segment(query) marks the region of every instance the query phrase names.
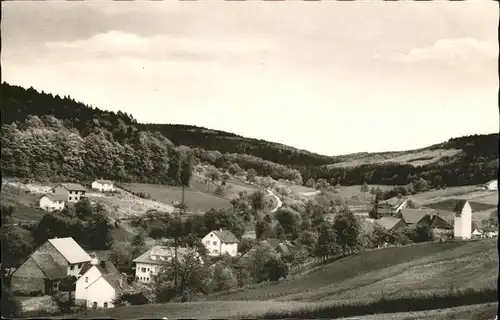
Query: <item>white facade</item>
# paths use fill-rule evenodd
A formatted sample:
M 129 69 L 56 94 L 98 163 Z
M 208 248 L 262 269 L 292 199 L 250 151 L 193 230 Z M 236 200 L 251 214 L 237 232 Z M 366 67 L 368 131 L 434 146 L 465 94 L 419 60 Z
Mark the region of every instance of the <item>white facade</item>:
M 461 239 L 470 239 L 472 235 L 472 210 L 470 205 L 467 201 L 463 207 L 461 213 L 455 213 L 454 224 L 454 237 Z
M 113 183 L 109 182 L 105 182 L 96 180 L 91 184 L 92 189 L 98 190 L 102 192 L 107 191 L 115 191 L 115 189 Z
M 52 211 L 59 210 L 63 210 L 65 206 L 65 202 L 62 200 L 50 200 L 48 196 L 44 196 L 40 199 L 39 203 L 39 207 L 46 211 L 50 212 Z
M 116 290 L 104 277 L 100 277 L 86 288 L 86 306 L 89 308 L 110 308 L 114 307 L 113 301 L 116 296 Z
M 156 264 L 140 263 L 136 263 L 136 269 L 135 276 L 136 280 L 142 283 L 150 283 L 154 282 L 153 277 L 157 275 L 160 270 L 161 266 Z
M 205 236 L 202 240 L 202 242 L 207 249 L 209 256 L 218 256 L 223 255 L 227 253 L 233 257 L 237 256 L 238 250 L 238 243 L 226 243 L 219 238 L 214 232 L 211 232 Z
M 78 280 L 76 281 L 75 296 L 75 300 L 78 301 L 86 301 L 88 295 L 87 294 L 87 288 L 85 288 L 95 281 L 101 276 L 101 272 L 94 266 L 93 266 L 84 274 L 80 276 Z

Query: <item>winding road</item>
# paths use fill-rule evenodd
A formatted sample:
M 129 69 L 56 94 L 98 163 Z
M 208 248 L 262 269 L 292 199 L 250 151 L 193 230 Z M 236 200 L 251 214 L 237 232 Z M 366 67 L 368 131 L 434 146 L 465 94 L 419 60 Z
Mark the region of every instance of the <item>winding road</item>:
M 277 201 L 277 205 L 274 209 L 270 211 L 270 213 L 274 213 L 275 212 L 282 206 L 282 202 L 279 197 L 274 194 L 270 189 L 267 189 L 269 195 L 274 196 Z

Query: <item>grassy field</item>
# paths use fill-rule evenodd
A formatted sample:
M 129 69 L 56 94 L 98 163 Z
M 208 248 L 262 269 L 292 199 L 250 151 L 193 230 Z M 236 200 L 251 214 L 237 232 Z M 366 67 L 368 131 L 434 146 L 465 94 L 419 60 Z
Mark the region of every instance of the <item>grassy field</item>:
M 451 319 L 462 320 L 470 319 L 479 320 L 492 320 L 497 315 L 498 309 L 498 303 L 485 303 L 483 304 L 477 304 L 469 306 L 463 306 L 451 308 L 433 310 L 412 312 L 381 314 L 357 317 L 356 320 L 377 320 L 381 319 L 388 320 L 418 320 L 422 319 L 435 320 L 453 320 Z
M 2 188 L 0 194 L 0 198 L 2 205 L 13 206 L 16 208 L 13 214 L 13 222 L 26 221 L 39 221 L 45 213 L 42 209 L 37 208 L 41 194 L 33 193 L 26 189 L 20 188 L 19 186 L 12 184 L 2 184 Z
M 194 187 L 185 190 L 185 200 L 190 210 L 197 212 L 205 212 L 212 208 L 231 208 L 230 200 L 203 191 L 199 191 Z M 182 189 L 179 187 L 151 184 L 127 183 L 122 185 L 129 190 L 135 192 L 143 192 L 149 194 L 154 200 L 171 206 L 173 201 L 180 201 Z
M 410 164 L 414 166 L 421 166 L 436 162 L 445 157 L 451 157 L 461 152 L 459 149 L 436 149 L 434 150 L 408 151 L 400 152 L 389 152 L 381 154 L 369 154 L 358 157 L 350 161 L 341 162 L 329 165 L 327 165 L 328 168 L 349 167 L 356 167 L 365 164 L 372 164 L 389 163 Z
M 425 205 L 430 203 L 434 203 L 450 199 L 464 199 L 475 202 L 479 203 L 492 204 L 496 205 L 498 201 L 498 192 L 492 191 L 480 190 L 475 186 L 459 186 L 457 187 L 449 187 L 445 189 L 436 190 L 432 190 L 413 195 L 411 197 L 415 202 L 421 205 Z
M 461 242 L 417 244 L 410 247 L 388 248 L 360 253 L 347 257 L 320 268 L 298 279 L 293 279 L 235 292 L 216 294 L 208 298 L 215 300 L 266 300 L 270 299 L 308 301 L 320 301 L 336 299 L 351 299 L 353 294 L 358 297 L 373 298 L 382 291 L 386 297 L 398 296 L 407 291 L 420 290 L 428 292 L 439 292 L 440 287 L 449 289 L 452 283 L 459 283 L 465 288 L 470 286 L 474 288 L 496 285 L 496 277 L 498 273 L 498 260 L 496 250 L 496 241 L 491 239 L 477 242 Z M 471 280 L 463 281 L 460 277 L 466 276 Z M 448 270 L 455 270 L 452 274 Z

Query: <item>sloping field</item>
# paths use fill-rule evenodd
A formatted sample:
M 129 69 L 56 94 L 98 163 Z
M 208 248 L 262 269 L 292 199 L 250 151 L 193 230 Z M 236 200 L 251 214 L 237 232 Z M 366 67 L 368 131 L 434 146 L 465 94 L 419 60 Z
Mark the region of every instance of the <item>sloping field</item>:
M 4 183 L 1 188 L 0 197 L 1 204 L 7 206 L 13 206 L 15 209 L 12 216 L 14 221 L 12 222 L 23 221 L 39 221 L 45 213 L 42 209 L 37 208 L 41 194 L 30 192 L 30 190 L 26 188 L 21 187 L 25 185 L 14 183 Z
M 427 204 L 426 207 L 437 210 L 442 210 L 449 211 L 453 212 L 455 207 L 457 203 L 457 199 L 449 199 L 435 203 Z M 495 208 L 498 206 L 491 204 L 487 204 L 470 201 L 469 200 L 470 207 L 471 205 L 472 212 L 483 211 L 484 211 Z
M 456 315 L 461 316 L 466 315 L 465 310 L 472 310 L 470 314 L 479 315 L 473 318 L 467 317 L 457 319 L 482 319 L 486 315 L 491 315 L 495 310 L 496 305 L 489 303 L 497 300 L 496 279 L 498 272 L 498 264 L 495 240 L 489 240 L 466 242 L 422 244 L 404 248 L 389 248 L 368 252 L 338 260 L 296 280 L 240 292 L 224 296 L 226 301 L 202 301 L 187 303 L 172 303 L 125 307 L 90 312 L 75 316 L 93 318 L 111 317 L 122 319 L 153 318 L 239 318 L 246 317 L 270 319 L 287 318 L 334 318 L 367 314 L 378 315 L 375 319 L 396 319 L 417 319 L 422 316 L 428 316 L 432 319 L 448 319 Z M 284 301 L 270 300 L 275 293 L 280 293 Z M 482 302 L 487 311 L 481 311 L 482 307 L 474 306 Z M 246 301 L 236 300 L 251 297 L 255 299 Z M 298 298 L 303 301 L 289 301 L 294 298 Z M 299 288 L 294 295 L 294 285 Z M 392 311 L 405 313 L 388 314 Z M 472 307 L 457 307 L 470 304 Z M 424 312 L 420 310 L 433 310 Z
M 371 290 L 385 289 L 389 294 L 398 296 L 398 291 L 418 289 L 426 290 L 428 285 L 435 285 L 436 278 L 444 285 L 461 278 L 446 273 L 449 265 L 443 261 L 455 261 L 457 269 L 456 273 L 459 274 L 459 267 L 464 276 L 468 272 L 476 273 L 480 278 L 492 282 L 490 274 L 498 275 L 498 266 L 495 240 L 490 239 L 476 242 L 458 242 L 417 244 L 410 246 L 394 248 L 387 248 L 355 254 L 341 259 L 320 268 L 298 279 L 291 279 L 276 283 L 229 293 L 223 293 L 210 297 L 214 300 L 267 300 L 271 299 L 288 300 L 315 301 L 336 299 L 344 296 L 348 298 L 349 293 L 359 288 L 358 294 L 367 298 L 374 294 L 381 294 Z M 424 286 L 410 287 L 414 283 L 424 283 Z M 467 264 L 472 265 L 476 268 L 468 269 Z M 435 268 L 442 265 L 443 271 Z M 467 284 L 460 280 L 455 283 Z M 411 276 L 407 281 L 404 276 Z M 482 260 L 472 262 L 477 258 Z M 435 275 L 432 270 L 437 270 Z
M 149 195 L 154 200 L 167 205 L 171 205 L 175 201 L 180 201 L 181 198 L 182 188 L 164 185 L 133 183 L 122 184 L 128 190 L 135 192 L 143 192 Z M 185 190 L 185 201 L 190 210 L 197 212 L 205 212 L 212 208 L 230 208 L 232 207 L 229 200 L 212 194 L 196 190 L 196 188 L 190 188 Z
M 498 192 L 492 191 L 480 190 L 475 186 L 460 186 L 456 187 L 449 187 L 445 189 L 436 190 L 432 190 L 416 194 L 409 197 L 417 203 L 421 205 L 443 201 L 449 199 L 464 199 L 475 202 L 481 203 L 492 204 L 496 205 L 498 201 Z
M 460 153 L 461 149 L 437 149 L 433 150 L 409 151 L 391 153 L 391 152 L 380 154 L 370 154 L 348 161 L 340 162 L 326 166 L 329 168 L 348 167 L 355 167 L 366 164 L 396 163 L 403 164 L 410 164 L 414 166 L 421 166 L 433 163 L 438 161 L 444 157 L 451 157 Z

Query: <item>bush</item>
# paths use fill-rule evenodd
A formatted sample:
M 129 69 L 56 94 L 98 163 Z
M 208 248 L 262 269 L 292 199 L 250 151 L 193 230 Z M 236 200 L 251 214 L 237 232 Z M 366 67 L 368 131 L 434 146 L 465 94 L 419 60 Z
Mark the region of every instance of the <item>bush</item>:
M 18 317 L 21 315 L 22 309 L 20 303 L 15 298 L 12 292 L 2 283 L 1 306 L 2 319 L 3 318 L 13 318 Z

